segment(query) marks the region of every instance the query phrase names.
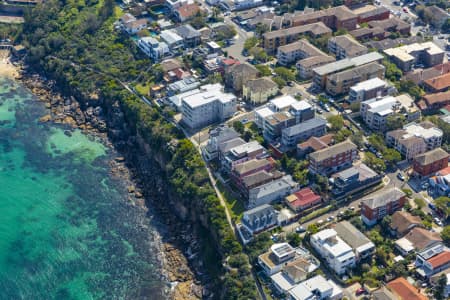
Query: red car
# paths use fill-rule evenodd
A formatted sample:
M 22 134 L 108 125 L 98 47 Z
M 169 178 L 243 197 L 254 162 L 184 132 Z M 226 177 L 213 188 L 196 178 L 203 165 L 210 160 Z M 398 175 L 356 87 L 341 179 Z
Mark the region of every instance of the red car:
M 408 9 L 405 7 L 403 7 L 403 11 L 406 13 L 408 13 Z
M 361 287 L 361 289 L 360 287 L 357 291 L 356 289 L 355 295 L 358 296 L 366 293 L 366 290 L 365 289 Z

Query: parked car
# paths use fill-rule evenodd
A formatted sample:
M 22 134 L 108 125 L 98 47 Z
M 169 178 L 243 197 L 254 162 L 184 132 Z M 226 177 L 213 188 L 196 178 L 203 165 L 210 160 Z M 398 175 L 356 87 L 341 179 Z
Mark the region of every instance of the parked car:
M 397 176 L 398 179 L 402 181 L 405 181 L 406 180 L 405 176 L 401 173 L 398 173 Z
M 318 225 L 322 225 L 324 222 L 325 221 L 321 219 L 317 221 L 317 223 Z
M 442 227 L 443 225 L 442 221 L 438 218 L 436 217 L 433 219 L 434 221 L 437 225 Z
M 334 216 L 330 216 L 327 218 L 327 222 L 330 222 L 334 220 Z
M 408 13 L 408 11 L 407 7 L 403 7 L 403 9 L 402 10 L 406 13 Z
M 362 287 L 360 288 L 357 290 L 356 289 L 355 295 L 357 296 L 362 295 L 366 293 L 366 290 Z
M 429 184 L 430 183 L 426 182 L 422 184 L 421 187 L 424 191 L 425 190 L 428 189 L 429 185 Z
M 295 231 L 298 233 L 302 233 L 306 231 L 306 230 L 303 226 L 300 226 L 296 227 Z

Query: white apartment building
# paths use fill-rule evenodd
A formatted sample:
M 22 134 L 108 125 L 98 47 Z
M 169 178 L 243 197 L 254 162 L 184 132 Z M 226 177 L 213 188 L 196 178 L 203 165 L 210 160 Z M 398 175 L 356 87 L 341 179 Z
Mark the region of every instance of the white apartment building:
M 170 49 L 174 50 L 184 46 L 183 45 L 184 41 L 183 38 L 176 33 L 175 30 L 172 30 L 168 29 L 170 30 L 165 30 L 161 31 L 160 36 L 161 40 L 165 42 L 168 46 Z
M 155 61 L 158 61 L 170 55 L 170 50 L 167 44 L 163 42 L 159 42 L 159 41 L 152 37 L 142 37 L 144 38 L 140 38 L 137 45 L 145 54 Z
M 386 81 L 376 77 L 371 79 L 361 82 L 351 87 L 349 93 L 349 98 L 348 100 L 350 103 L 355 102 L 360 102 L 375 98 L 379 96 L 385 96 L 395 91 L 395 88 L 389 86 L 389 85 Z
M 182 106 L 182 120 L 189 128 L 200 128 L 216 122 L 220 122 L 232 116 L 236 111 L 236 96 L 230 93 L 224 93 L 222 84 L 209 84 L 200 87 L 199 92 L 182 98 L 181 100 Z
M 325 229 L 311 236 L 310 242 L 314 249 L 327 261 L 329 266 L 339 275 L 344 274 L 348 268 L 354 268 L 356 261 L 356 257 L 351 247 L 340 238 L 337 233 L 334 229 Z
M 386 126 L 387 118 L 395 113 L 400 113 L 406 116 L 406 121 L 411 122 L 420 119 L 420 111 L 414 103 L 414 100 L 409 95 L 405 94 L 396 97 L 388 96 L 381 98 L 375 98 L 361 102 L 360 112 L 363 120 L 372 130 L 383 131 L 387 130 Z
M 418 155 L 434 149 L 440 147 L 442 143 L 443 134 L 442 130 L 438 128 L 433 124 L 429 122 L 424 122 L 420 123 L 410 123 L 406 125 L 401 129 L 390 131 L 386 133 L 386 141 L 388 145 L 396 149 L 408 160 L 412 159 Z
M 331 279 L 327 280 L 321 275 L 317 275 L 299 284 L 289 291 L 289 300 L 321 300 L 326 299 L 335 300 L 342 299 L 343 294 L 342 289 L 337 286 Z
M 270 100 L 268 104 L 261 107 L 255 110 L 255 123 L 259 128 L 264 129 L 264 125 L 266 118 L 278 112 L 286 111 L 293 106 L 298 102 L 295 98 L 289 95 L 284 95 Z

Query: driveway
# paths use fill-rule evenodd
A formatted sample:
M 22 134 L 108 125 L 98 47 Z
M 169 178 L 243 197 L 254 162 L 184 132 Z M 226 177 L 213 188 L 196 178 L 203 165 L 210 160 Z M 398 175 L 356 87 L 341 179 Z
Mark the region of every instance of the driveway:
M 246 40 L 247 39 L 253 36 L 255 34 L 252 32 L 248 32 L 243 29 L 234 22 L 232 21 L 231 16 L 226 16 L 224 19 L 224 23 L 228 25 L 232 26 L 236 29 L 237 33 L 237 34 L 234 38 L 234 43 L 228 47 L 227 47 L 222 50 L 227 51 L 228 55 L 233 57 L 237 59 L 242 62 L 246 61 L 247 58 L 242 55 L 242 52 L 244 44 Z

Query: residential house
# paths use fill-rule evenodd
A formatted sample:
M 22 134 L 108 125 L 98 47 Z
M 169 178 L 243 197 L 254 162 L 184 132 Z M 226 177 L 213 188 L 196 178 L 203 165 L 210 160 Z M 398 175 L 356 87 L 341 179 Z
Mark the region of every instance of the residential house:
M 320 263 L 317 259 L 312 256 L 308 257 L 299 257 L 289 262 L 284 266 L 280 272 L 276 273 L 270 277 L 274 287 L 279 294 L 283 294 L 287 292 L 293 288 L 298 284 L 308 279 L 308 276 L 313 272 L 318 269 Z
M 235 185 L 239 187 L 243 187 L 243 179 L 247 176 L 252 175 L 256 173 L 261 171 L 265 171 L 269 172 L 275 167 L 275 163 L 272 158 L 264 158 L 262 159 L 253 159 L 237 164 L 232 167 L 232 170 L 230 175 Z
M 223 92 L 223 86 L 220 84 L 202 85 L 199 93 L 193 94 L 182 98 L 182 121 L 190 128 L 200 128 L 211 124 L 215 122 L 223 121 L 233 115 L 236 111 L 236 97 L 232 94 Z
M 376 193 L 370 195 L 361 201 L 361 216 L 364 223 L 369 226 L 375 225 L 378 221 L 382 219 L 387 215 L 392 215 L 396 211 L 402 208 L 406 201 L 406 194 L 397 188 L 388 188 Z
M 424 261 L 420 268 L 419 268 L 415 271 L 423 278 L 428 279 L 435 274 L 436 274 L 450 267 L 450 251 L 444 251 Z
M 213 160 L 218 158 L 221 147 L 227 142 L 239 138 L 240 134 L 238 133 L 232 128 L 225 126 L 220 126 L 209 131 L 209 138 L 206 145 L 202 149 L 203 156 L 209 161 Z
M 264 123 L 263 135 L 265 140 L 272 141 L 278 138 L 281 134 L 283 129 L 290 127 L 296 124 L 295 117 L 290 113 L 286 111 L 277 112 L 265 118 Z
M 293 126 L 285 128 L 281 132 L 281 144 L 284 149 L 294 149 L 300 141 L 305 141 L 311 137 L 314 136 L 318 137 L 323 136 L 326 132 L 326 120 L 321 118 L 313 118 Z
M 447 280 L 447 283 L 444 289 L 443 297 L 449 298 L 450 296 L 450 268 L 447 269 L 432 276 L 431 275 L 430 282 L 433 288 L 437 288 L 436 287 L 439 281 L 441 275 L 442 275 L 446 276 Z
M 424 227 L 421 218 L 417 216 L 414 216 L 407 212 L 403 211 L 397 211 L 392 215 L 391 222 L 389 225 L 390 231 L 393 236 L 400 238 L 404 236 L 411 230 L 416 227 Z
M 321 275 L 317 275 L 299 284 L 293 288 L 289 292 L 289 300 L 326 300 L 324 299 L 337 300 L 342 299 L 343 295 L 342 289 L 335 284 L 331 279 L 327 280 Z
M 416 227 L 411 230 L 403 237 L 395 241 L 395 246 L 403 256 L 415 252 L 420 252 L 426 249 L 434 247 L 436 245 L 442 245 L 442 240 L 440 237 L 439 233 L 429 231 L 423 228 Z
M 301 158 L 308 154 L 319 150 L 324 149 L 331 145 L 333 141 L 334 135 L 332 134 L 326 134 L 326 135 L 319 137 L 312 136 L 306 141 L 297 145 L 297 156 Z
M 450 73 L 448 73 L 424 81 L 423 83 L 424 87 L 428 92 L 433 93 L 444 92 L 448 90 L 450 86 Z
M 323 22 L 327 27 L 331 28 L 335 31 L 342 29 L 351 30 L 355 29 L 358 21 L 358 16 L 351 11 L 350 9 L 343 5 L 341 6 L 333 7 L 312 12 L 308 13 L 304 13 L 303 11 L 297 12 L 290 14 L 285 15 L 285 22 L 291 27 L 309 24 L 317 22 Z
M 298 75 L 303 79 L 309 79 L 313 77 L 313 69 L 333 62 L 335 61 L 335 58 L 331 56 L 327 55 L 323 56 L 314 56 L 306 58 L 300 60 L 296 63 L 296 67 L 298 71 Z
M 308 186 L 286 197 L 285 198 L 285 202 L 293 211 L 298 212 L 305 210 L 314 206 L 321 205 L 322 201 L 321 197 L 315 193 Z
M 331 29 L 321 22 L 306 25 L 298 26 L 267 32 L 262 35 L 263 39 L 262 45 L 266 52 L 270 54 L 274 53 L 279 47 L 284 45 L 289 44 L 298 40 L 305 35 L 308 35 L 312 37 L 326 36 L 331 35 L 332 32 Z
M 427 80 L 446 74 L 450 72 L 450 62 L 446 62 L 446 63 L 439 64 L 431 67 L 423 69 L 424 68 L 418 68 L 404 75 L 403 79 L 413 81 L 415 84 L 422 85 L 425 80 Z
M 319 254 L 323 259 L 327 261 L 328 266 L 332 269 L 339 275 L 346 273 L 347 269 L 355 267 L 356 263 L 356 258 L 355 254 L 350 246 L 339 237 L 337 233 L 334 229 L 325 229 L 314 234 L 310 236 L 310 241 L 311 245 Z
M 445 92 L 430 94 L 424 95 L 423 100 L 418 103 L 418 106 L 423 110 L 435 110 L 440 109 L 450 104 L 450 90 L 446 92 Z
M 267 150 L 256 141 L 250 141 L 250 142 L 238 145 L 232 148 L 229 148 L 227 152 L 222 155 L 221 159 L 222 167 L 224 172 L 230 173 L 234 165 L 241 163 L 248 160 L 255 159 L 253 158 L 261 159 L 268 156 Z
M 376 77 L 375 78 L 369 79 L 365 81 L 360 82 L 350 88 L 348 101 L 351 103 L 356 102 L 361 102 L 380 97 L 386 96 L 394 92 L 395 88 L 391 87 L 386 81 Z
M 155 61 L 159 61 L 164 58 L 170 55 L 171 53 L 169 48 L 167 44 L 163 42 L 159 42 L 159 41 L 152 37 L 143 37 L 138 40 L 138 47 L 149 57 Z
M 292 246 L 287 243 L 277 243 L 272 245 L 269 251 L 262 254 L 258 257 L 258 263 L 262 268 L 266 275 L 270 276 L 278 272 L 289 262 L 293 260 L 296 256 L 296 251 Z
M 387 130 L 387 123 L 389 116 L 400 113 L 404 116 L 407 122 L 411 122 L 420 119 L 420 111 L 414 103 L 414 100 L 407 94 L 403 94 L 397 97 L 387 96 L 382 98 L 378 97 L 361 102 L 360 113 L 363 120 L 366 125 L 373 130 L 379 131 L 383 131 Z
M 348 221 L 342 221 L 337 223 L 334 229 L 339 237 L 346 243 L 351 247 L 356 256 L 356 261 L 367 258 L 372 255 L 375 251 L 375 247 L 374 243 L 369 240 L 366 236 Z
M 363 23 L 367 23 L 371 21 L 384 20 L 389 19 L 390 14 L 390 10 L 386 7 L 382 6 L 364 5 L 362 6 L 357 6 L 356 8 L 352 9 L 352 12 L 356 14 L 358 17 L 358 22 L 359 24 Z
M 240 188 L 241 192 L 243 193 L 244 197 L 248 198 L 249 192 L 252 189 L 257 187 L 275 180 L 279 179 L 285 175 L 285 174 L 279 171 L 275 170 L 273 170 L 269 172 L 265 170 L 262 170 L 250 175 L 248 175 L 242 178 L 242 185 Z
M 128 13 L 126 13 L 119 20 L 121 28 L 127 32 L 129 34 L 135 34 L 140 31 L 146 28 L 147 26 L 148 20 L 146 19 L 137 19 L 132 15 Z
M 290 175 L 286 175 L 281 178 L 262 185 L 249 190 L 249 195 L 248 199 L 247 208 L 252 208 L 264 204 L 268 204 L 282 199 L 286 196 L 294 192 L 299 189 L 298 183 L 294 182 Z
M 413 158 L 413 168 L 415 173 L 422 177 L 430 176 L 434 174 L 438 171 L 447 167 L 448 167 L 448 162 L 450 155 L 446 151 L 439 147 L 439 148 L 434 149 L 419 155 Z
M 430 187 L 436 195 L 439 195 L 450 196 L 450 167 L 441 170 L 437 172 L 435 176 L 430 177 L 429 180 Z
M 332 185 L 332 192 L 334 197 L 338 198 L 342 198 L 360 191 L 377 184 L 381 182 L 382 176 L 378 174 L 373 170 L 363 163 L 361 163 L 339 172 L 335 174 L 330 178 L 330 182 Z
M 431 17 L 431 19 L 430 23 L 437 29 L 441 29 L 443 25 L 450 17 L 448 13 L 443 9 L 435 5 L 430 5 L 432 6 L 425 6 L 424 10 L 426 15 Z
M 232 88 L 236 92 L 241 92 L 244 84 L 246 84 L 250 80 L 255 79 L 259 76 L 259 71 L 251 65 L 246 63 L 241 64 L 236 64 L 231 66 L 226 70 L 225 75 L 225 81 L 227 86 Z
M 269 78 L 266 77 L 250 80 L 243 84 L 243 99 L 249 102 L 254 105 L 262 104 L 268 101 L 268 99 L 278 94 L 279 90 L 278 85 Z
M 197 79 L 192 76 L 188 76 L 178 81 L 172 83 L 167 86 L 167 95 L 170 96 L 174 96 L 172 95 L 183 93 L 196 89 L 200 86 L 200 82 Z
M 411 27 L 411 24 L 402 20 L 401 18 L 389 18 L 384 20 L 372 21 L 368 22 L 369 27 L 372 28 L 379 28 L 386 32 L 396 32 L 402 35 L 409 35 Z
M 179 7 L 174 10 L 174 14 L 175 16 L 179 22 L 185 22 L 190 19 L 194 17 L 200 12 L 200 8 L 198 4 L 194 2 L 190 2 L 192 3 L 185 3 L 183 4 Z
M 177 34 L 183 38 L 185 47 L 193 48 L 200 44 L 201 42 L 201 33 L 197 30 L 193 28 L 190 24 L 184 24 L 173 29 L 177 32 Z
M 352 165 L 353 161 L 357 158 L 358 154 L 356 145 L 351 142 L 347 140 L 342 142 L 318 151 L 309 154 L 309 171 L 314 174 L 319 174 L 323 176 L 327 176 L 335 172 L 346 168 Z
M 327 76 L 326 87 L 326 92 L 331 95 L 334 96 L 345 94 L 347 94 L 352 86 L 360 82 L 373 78 L 377 77 L 381 79 L 384 79 L 385 67 L 378 63 L 373 62 L 362 66 L 355 67 L 351 69 L 343 71 Z
M 432 150 L 441 146 L 442 142 L 443 134 L 442 130 L 438 128 L 431 122 L 426 121 L 419 123 L 410 123 L 406 125 L 401 129 L 390 131 L 386 133 L 386 141 L 389 146 L 394 148 L 400 152 L 406 159 L 410 160 L 422 153 Z
M 328 50 L 335 55 L 338 60 L 345 58 L 349 58 L 359 56 L 367 53 L 368 49 L 357 41 L 350 35 L 346 34 L 347 35 L 342 35 L 333 37 L 328 40 Z
M 241 225 L 248 231 L 253 235 L 271 228 L 277 226 L 277 217 L 278 213 L 271 205 L 262 205 L 254 208 L 250 210 L 245 211 L 241 219 Z
M 324 56 L 328 55 L 313 45 L 306 39 L 301 39 L 301 40 L 288 44 L 281 46 L 277 49 L 277 62 L 281 65 L 287 66 L 297 61 L 298 60 L 310 57 L 317 56 Z
M 167 29 L 169 30 L 165 30 L 161 31 L 160 35 L 160 39 L 167 44 L 172 51 L 180 48 L 183 47 L 183 38 L 177 34 L 175 30 Z
M 427 67 L 430 67 L 442 63 L 444 56 L 445 52 L 432 42 L 427 42 L 423 43 L 418 43 L 397 47 L 386 49 L 383 51 L 401 70 L 406 71 L 410 71 L 416 63 L 421 63 Z
M 218 4 L 223 8 L 228 11 L 236 11 L 243 10 L 263 5 L 265 1 L 259 0 L 240 0 L 242 1 L 236 0 L 226 0 L 218 2 L 220 3 Z M 213 0 L 207 0 L 210 1 L 215 1 Z
M 314 85 L 320 88 L 325 88 L 327 81 L 327 77 L 332 75 L 336 73 L 343 72 L 353 67 L 358 67 L 372 63 L 376 62 L 380 63 L 384 57 L 382 55 L 376 52 L 371 52 L 357 57 L 351 58 L 347 58 L 331 63 L 323 65 L 319 67 L 313 69 L 313 81 Z M 364 78 L 360 81 L 365 80 Z M 356 84 L 357 82 L 352 83 Z M 365 73 L 364 71 L 361 73 Z
M 400 277 L 387 283 L 386 287 L 397 297 L 393 299 L 404 300 L 428 300 L 428 297 L 420 293 L 420 289 L 417 288 L 410 283 L 404 278 Z

